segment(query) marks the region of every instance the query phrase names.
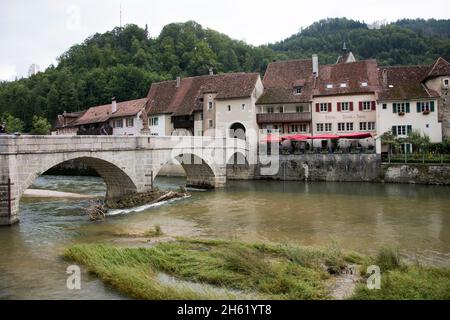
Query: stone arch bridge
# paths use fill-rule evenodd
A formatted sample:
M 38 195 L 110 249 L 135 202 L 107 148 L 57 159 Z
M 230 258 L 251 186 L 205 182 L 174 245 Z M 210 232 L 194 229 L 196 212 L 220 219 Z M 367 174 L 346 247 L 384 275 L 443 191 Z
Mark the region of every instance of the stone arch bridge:
M 177 159 L 181 164 L 186 172 L 188 186 L 215 188 L 223 187 L 226 182 L 226 167 L 230 159 L 238 153 L 248 156 L 248 148 L 246 142 L 238 139 L 199 137 L 151 137 L 147 136 L 131 137 L 109 136 L 0 136 L 0 225 L 10 225 L 19 221 L 19 202 L 22 195 L 27 188 L 32 185 L 36 178 L 54 166 L 69 160 L 78 159 L 95 169 L 105 182 L 107 187 L 107 199 L 129 194 L 151 190 L 153 179 L 164 165 L 173 159 Z

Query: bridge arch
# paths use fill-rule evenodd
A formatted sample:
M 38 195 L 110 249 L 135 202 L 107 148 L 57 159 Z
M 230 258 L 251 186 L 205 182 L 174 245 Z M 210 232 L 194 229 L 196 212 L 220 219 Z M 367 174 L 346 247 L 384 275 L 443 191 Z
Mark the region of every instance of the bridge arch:
M 136 177 L 127 172 L 126 163 L 126 159 L 118 157 L 117 159 L 110 154 L 101 152 L 97 153 L 83 152 L 75 153 L 37 154 L 20 154 L 10 158 L 6 157 L 6 166 L 3 170 L 8 169 L 2 175 L 0 181 L 0 225 L 11 224 L 19 221 L 19 207 L 20 201 L 24 193 L 35 181 L 40 176 L 53 167 L 64 162 L 77 159 L 96 170 L 105 183 L 107 189 L 106 198 L 111 199 L 116 197 L 141 191 L 143 188 Z M 11 181 L 11 185 L 8 188 L 7 181 Z
M 65 157 L 61 159 L 50 157 L 46 159 L 39 158 L 39 165 L 35 167 L 33 165 L 30 170 L 26 170 L 23 174 L 22 182 L 19 187 L 19 199 L 21 198 L 26 189 L 27 189 L 33 184 L 36 179 L 50 169 L 58 165 L 71 160 L 77 160 L 85 164 L 96 171 L 106 184 L 106 198 L 110 199 L 129 194 L 134 193 L 138 190 L 133 180 L 120 166 L 120 164 L 115 164 L 113 160 L 99 157 L 99 155 L 91 156 L 81 156 L 75 155 L 70 157 Z
M 219 165 L 207 157 L 194 151 L 187 152 L 176 154 L 171 154 L 166 157 L 164 162 L 155 168 L 153 175 L 156 177 L 162 168 L 167 164 L 174 160 L 180 163 L 183 168 L 186 175 L 186 186 L 189 187 L 211 189 L 221 187 L 226 183 L 226 171 Z

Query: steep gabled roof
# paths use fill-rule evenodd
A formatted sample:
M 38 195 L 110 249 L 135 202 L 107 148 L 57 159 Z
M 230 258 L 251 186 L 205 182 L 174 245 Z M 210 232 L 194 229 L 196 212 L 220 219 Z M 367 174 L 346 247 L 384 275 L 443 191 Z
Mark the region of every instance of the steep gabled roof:
M 410 99 L 433 98 L 439 97 L 439 93 L 427 88 L 423 82 L 429 75 L 431 68 L 427 65 L 422 66 L 386 67 L 379 68 L 379 80 L 382 86 L 382 87 L 378 95 L 378 100 L 403 100 Z
M 450 65 L 446 60 L 441 57 L 439 57 L 436 61 L 431 67 L 427 77 L 431 77 L 448 76 L 450 75 Z
M 314 81 L 312 67 L 312 59 L 305 59 L 303 60 L 293 60 L 272 62 L 268 66 L 263 81 L 265 90 L 261 97 L 258 100 L 257 104 L 293 103 L 308 102 L 312 100 L 312 94 L 314 85 Z M 302 94 L 294 94 L 294 86 L 302 86 Z
M 145 106 L 148 99 L 144 98 L 140 99 L 122 102 L 117 102 L 117 111 L 114 113 L 112 113 L 112 104 L 103 105 L 89 108 L 84 114 L 75 121 L 72 125 L 81 125 L 99 123 L 105 122 L 112 118 L 131 116 L 133 116 L 140 112 Z
M 175 116 L 190 115 L 195 111 L 199 111 L 203 110 L 203 104 L 202 99 L 204 94 L 209 93 L 213 93 L 217 94 L 216 99 L 233 99 L 250 97 L 254 90 L 259 74 L 255 73 L 230 73 L 226 74 L 182 78 L 178 88 L 177 81 L 169 81 L 152 84 L 148 94 L 147 111 L 148 114 L 171 114 Z

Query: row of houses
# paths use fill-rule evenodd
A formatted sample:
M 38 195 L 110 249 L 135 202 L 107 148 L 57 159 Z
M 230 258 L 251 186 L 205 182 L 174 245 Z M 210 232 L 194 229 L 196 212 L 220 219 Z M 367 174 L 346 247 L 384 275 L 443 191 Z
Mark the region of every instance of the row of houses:
M 413 129 L 429 136 L 432 142 L 441 142 L 444 137 L 450 136 L 450 101 L 449 97 L 450 64 L 440 57 L 431 65 L 400 67 L 380 67 L 375 60 L 357 61 L 351 52 L 344 50 L 335 64 L 321 65 L 317 56 L 302 60 L 278 61 L 269 64 L 263 79 L 256 73 L 233 73 L 183 78 L 153 84 L 146 98 L 119 103 L 113 100 L 111 104 L 90 108 L 85 112 L 64 114 L 57 117 L 56 134 L 103 134 L 136 135 L 143 133 L 158 136 L 183 135 L 206 136 L 225 136 L 236 130 L 242 133 L 257 132 L 261 129 L 286 135 L 299 133 L 317 136 L 322 134 L 369 133 L 375 138 L 388 131 L 405 138 Z M 361 143 L 375 144 L 375 139 L 367 139 Z M 316 142 L 324 146 L 329 142 L 325 140 Z

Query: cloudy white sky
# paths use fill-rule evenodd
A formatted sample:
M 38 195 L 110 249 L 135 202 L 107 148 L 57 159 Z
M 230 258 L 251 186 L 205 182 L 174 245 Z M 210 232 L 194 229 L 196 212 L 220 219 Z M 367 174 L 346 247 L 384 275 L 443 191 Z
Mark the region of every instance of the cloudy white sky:
M 345 17 L 367 22 L 383 20 L 392 21 L 402 18 L 427 18 L 446 19 L 450 18 L 450 5 L 448 0 L 407 1 L 399 0 L 348 0 L 344 1 L 326 0 L 307 1 L 297 0 L 145 0 L 0 0 L 0 80 L 9 80 L 26 75 L 30 64 L 35 63 L 43 69 L 56 62 L 56 58 L 75 43 L 79 43 L 92 34 L 109 30 L 119 25 L 119 9 L 122 5 L 122 24 L 134 23 L 143 27 L 148 24 L 151 36 L 157 36 L 164 25 L 173 22 L 180 22 L 194 20 L 207 27 L 223 32 L 234 38 L 256 45 L 277 41 L 287 37 L 317 20 L 329 17 Z

